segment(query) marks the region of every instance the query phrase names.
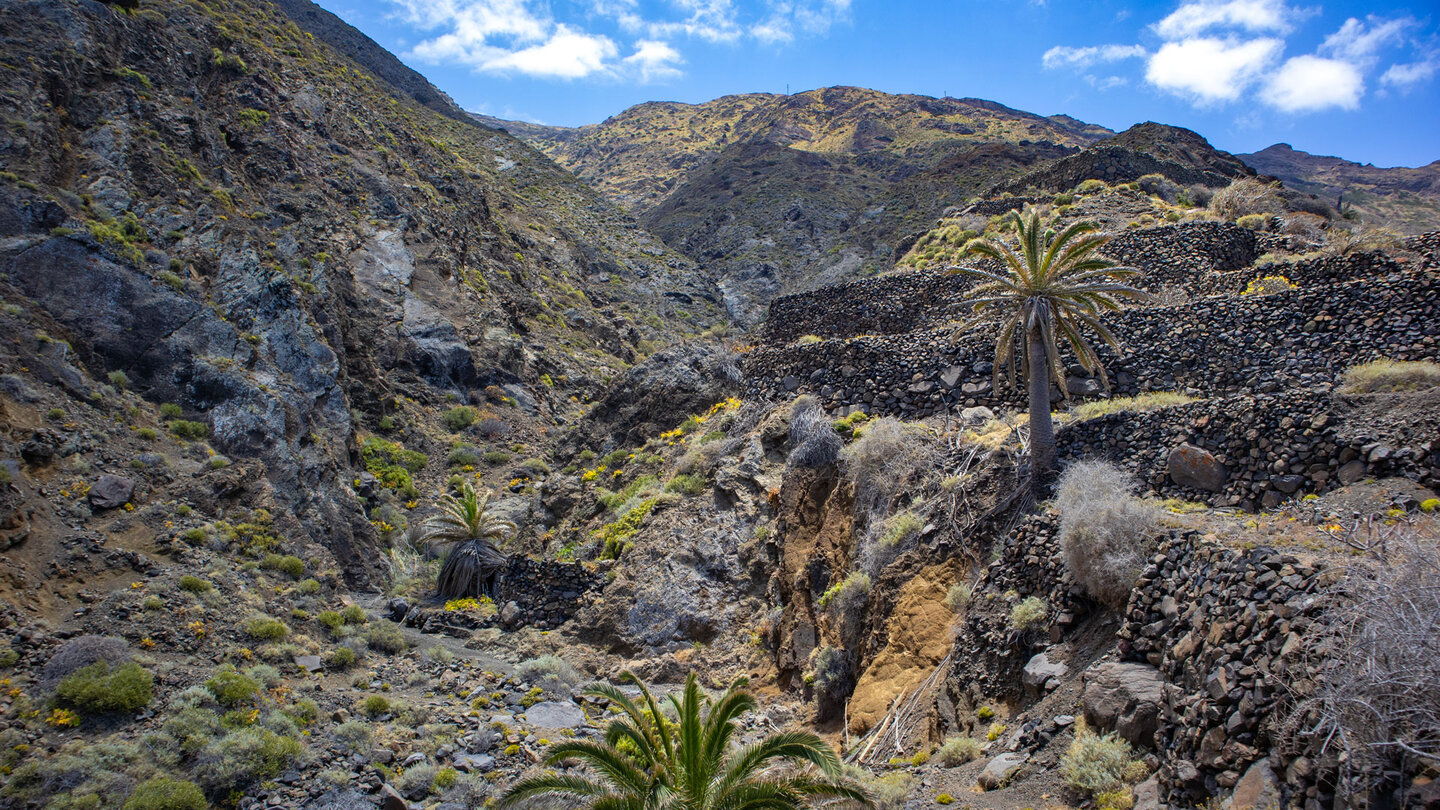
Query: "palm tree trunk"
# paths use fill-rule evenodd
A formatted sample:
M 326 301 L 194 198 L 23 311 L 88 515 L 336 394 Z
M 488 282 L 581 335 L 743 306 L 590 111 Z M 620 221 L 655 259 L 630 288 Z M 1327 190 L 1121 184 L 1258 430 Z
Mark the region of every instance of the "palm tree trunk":
M 1026 349 L 1028 353 L 1029 371 L 1027 382 L 1030 436 L 1031 474 L 1031 491 L 1037 503 L 1049 495 L 1049 480 L 1056 461 L 1056 444 L 1050 406 L 1050 376 L 1041 334 L 1038 328 L 1032 328 L 1026 336 Z

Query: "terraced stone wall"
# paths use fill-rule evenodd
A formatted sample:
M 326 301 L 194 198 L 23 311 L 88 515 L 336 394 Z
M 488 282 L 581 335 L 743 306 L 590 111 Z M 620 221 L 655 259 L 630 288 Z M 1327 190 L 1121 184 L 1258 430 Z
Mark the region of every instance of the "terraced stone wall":
M 771 303 L 763 337 L 767 344 L 788 343 L 808 334 L 828 338 L 898 334 L 941 325 L 956 317 L 955 307 L 973 281 L 967 277 L 934 268 L 892 273 L 777 298 Z M 1119 262 L 1145 271 L 1136 283 L 1148 290 L 1177 285 L 1194 295 L 1210 274 L 1247 267 L 1263 249 L 1269 249 L 1266 236 L 1228 223 L 1200 222 L 1163 226 L 1124 233 L 1107 244 L 1105 253 Z M 967 213 L 1001 213 L 1026 197 L 979 203 Z M 1231 292 L 1229 279 L 1214 288 L 1215 292 Z
M 1435 359 L 1440 353 L 1440 277 L 1430 272 L 1399 268 L 1386 260 L 1373 278 L 1341 283 L 1302 284 L 1298 290 L 1271 295 L 1209 298 L 1179 306 L 1126 310 L 1107 321 L 1133 352 L 1121 359 L 1100 347 L 1117 395 L 1129 395 L 1143 391 L 1188 390 L 1209 397 L 1331 385 L 1348 366 L 1383 357 L 1400 360 Z M 957 339 L 944 329 L 919 330 L 902 335 L 876 335 L 804 345 L 762 346 L 743 356 L 749 395 L 777 399 L 812 392 L 832 412 L 860 407 L 872 413 L 916 418 L 972 406 L 1015 407 L 1023 403 L 1019 390 L 991 391 L 992 326 L 975 325 Z M 1095 382 L 1073 378 L 1072 393 L 1100 392 Z M 1338 271 L 1324 262 L 1315 273 Z M 1345 273 L 1359 273 L 1358 265 L 1346 265 Z
M 582 564 L 533 559 L 513 555 L 502 575 L 499 591 L 500 621 L 507 627 L 530 626 L 551 630 L 573 617 L 580 609 L 582 596 L 603 586 L 603 576 L 588 571 Z
M 1162 764 L 1159 778 L 1173 806 L 1191 806 L 1234 787 L 1252 764 L 1267 757 L 1286 776 L 1288 792 L 1328 808 L 1331 797 L 1310 776 L 1310 768 L 1291 768 L 1276 746 L 1286 714 L 1286 685 L 1314 677 L 1302 659 L 1305 635 L 1334 600 L 1327 591 L 1337 578 L 1334 570 L 1267 547 L 1241 551 L 1202 541 L 1194 533 L 1174 538 L 1161 548 L 1138 582 L 1119 634 L 1124 658 L 1157 667 L 1165 685 L 1155 742 Z
M 901 334 L 920 327 L 943 323 L 951 318 L 954 305 L 973 282 L 970 278 L 936 269 L 903 271 L 777 298 L 771 304 L 763 338 L 768 343 L 787 343 L 806 335 L 839 338 L 868 334 Z
M 1311 493 L 1319 494 L 1365 478 L 1406 477 L 1433 488 L 1440 487 L 1440 414 L 1414 415 L 1404 430 L 1384 430 L 1344 424 L 1343 403 L 1324 393 L 1288 392 L 1279 394 L 1227 397 L 1147 412 L 1111 414 L 1066 427 L 1057 436 L 1061 458 L 1107 458 L 1132 471 L 1152 492 L 1252 511 Z M 1178 485 L 1167 473 L 1167 457 L 1183 441 L 1210 453 L 1227 469 L 1223 487 L 1214 493 Z

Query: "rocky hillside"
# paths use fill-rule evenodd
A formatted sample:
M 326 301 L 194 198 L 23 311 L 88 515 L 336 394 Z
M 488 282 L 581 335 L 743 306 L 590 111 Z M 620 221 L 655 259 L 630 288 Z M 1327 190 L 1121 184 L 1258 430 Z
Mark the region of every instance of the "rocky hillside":
M 153 4 L 129 14 L 102 4 L 57 2 L 5 7 L 7 57 L 28 68 L 7 70 L 3 92 L 12 116 L 1 151 L 6 297 L 33 326 L 14 333 L 31 342 L 39 330 L 69 345 L 93 375 L 125 374 L 133 390 L 209 422 L 211 440 L 221 452 L 264 459 L 278 497 L 313 537 L 343 548 L 373 546 L 373 533 L 351 494 L 316 484 L 349 465 L 362 433 L 405 421 L 403 403 L 459 403 L 489 386 L 527 416 L 552 425 L 628 362 L 722 316 L 704 274 L 544 158 L 506 134 L 436 112 L 340 54 L 268 5 Z M 356 553 L 347 564 L 363 575 Z
M 1281 142 L 1256 153 L 1237 155 L 1256 171 L 1279 178 L 1288 186 L 1316 195 L 1336 205 L 1342 203 L 1369 224 L 1391 228 L 1401 233 L 1412 234 L 1435 230 L 1440 224 L 1440 161 L 1416 168 L 1382 168 L 1334 157 L 1311 155 Z
M 892 264 L 894 244 L 950 207 L 966 201 L 996 181 L 1014 176 L 1040 162 L 1061 157 L 1112 133 L 1065 116 L 1042 117 L 983 100 L 894 95 L 860 88 L 833 87 L 785 96 L 762 94 L 728 96 L 698 105 L 656 102 L 636 106 L 597 125 L 567 129 L 482 119 L 526 139 L 609 197 L 635 213 L 641 222 L 670 245 L 716 273 L 731 315 L 746 325 L 758 323 L 769 300 L 778 294 L 876 272 Z

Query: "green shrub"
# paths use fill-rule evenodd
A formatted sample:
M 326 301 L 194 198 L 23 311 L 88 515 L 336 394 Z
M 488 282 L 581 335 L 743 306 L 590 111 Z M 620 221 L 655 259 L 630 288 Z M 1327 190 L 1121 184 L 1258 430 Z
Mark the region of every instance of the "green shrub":
M 1066 785 L 1086 797 L 1123 788 L 1126 784 L 1141 781 L 1145 776 L 1144 764 L 1133 759 L 1129 743 L 1111 733 L 1102 737 L 1083 727 L 1077 730 L 1076 738 L 1061 759 L 1061 773 Z
M 107 378 L 111 385 L 120 390 L 124 390 L 129 384 L 129 379 L 127 374 L 121 370 L 117 370 L 108 373 Z
M 973 595 L 973 587 L 969 583 L 961 582 L 952 586 L 947 592 L 944 603 L 953 611 L 958 612 L 970 603 Z
M 330 651 L 326 658 L 326 664 L 331 668 L 337 670 L 343 670 L 348 668 L 354 664 L 358 659 L 358 655 L 353 648 L 345 646 L 339 646 Z
M 186 530 L 180 533 L 179 538 L 193 545 L 198 545 L 204 542 L 208 539 L 208 534 L 203 528 L 195 527 Z
M 481 458 L 487 464 L 494 466 L 506 463 L 510 460 L 511 456 L 509 453 L 499 450 L 491 450 L 482 454 Z
M 278 619 L 266 616 L 258 616 L 245 621 L 244 628 L 246 634 L 255 639 L 269 641 L 277 641 L 288 637 L 291 629 Z
M 614 512 L 618 510 L 636 496 L 652 494 L 659 481 L 658 476 L 646 474 L 636 478 L 618 492 L 607 492 L 602 488 L 597 496 L 597 503 L 608 511 Z
M 290 555 L 268 554 L 261 562 L 260 567 L 271 570 L 277 570 L 294 578 L 298 578 L 304 574 L 306 564 L 300 558 Z
M 369 620 L 363 608 L 353 604 L 347 606 L 341 611 L 340 616 L 346 624 L 364 624 Z
M 19 660 L 19 654 L 12 648 L 8 647 L 0 648 L 0 669 L 8 669 L 13 667 Z
M 1044 623 L 1048 613 L 1048 608 L 1045 602 L 1038 597 L 1031 596 L 1018 603 L 1012 608 L 1009 619 L 1011 628 L 1020 632 L 1025 632 L 1037 629 Z
M 841 616 L 851 616 L 866 605 L 872 586 L 872 580 L 868 573 L 856 570 L 852 572 L 841 582 L 828 589 L 821 597 L 818 604 L 821 609 L 829 609 Z
M 205 423 L 180 419 L 170 420 L 168 427 L 171 433 L 182 439 L 197 440 L 204 439 L 208 434 L 208 427 Z
M 374 718 L 385 714 L 389 712 L 391 708 L 389 701 L 385 697 L 378 695 L 372 695 L 365 698 L 362 704 L 362 711 L 368 716 Z
M 936 751 L 934 757 L 943 765 L 947 767 L 954 767 L 978 758 L 981 753 L 981 747 L 978 741 L 965 737 L 954 736 L 946 739 Z
M 1073 191 L 1077 194 L 1091 194 L 1109 189 L 1107 185 L 1104 181 L 1096 179 L 1087 179 L 1076 185 Z
M 280 735 L 264 727 L 248 727 L 234 731 L 206 746 L 197 759 L 195 774 L 201 785 L 213 792 L 241 789 L 250 783 L 272 779 L 301 758 L 304 748 L 298 740 Z
M 59 421 L 66 418 L 66 413 L 63 409 L 56 407 L 47 410 L 47 419 L 54 421 Z
M 167 419 L 178 419 L 182 416 L 183 412 L 180 406 L 174 403 L 162 403 L 159 407 L 161 415 Z
M 1236 220 L 1236 224 L 1240 227 L 1254 231 L 1260 231 L 1265 229 L 1266 224 L 1270 217 L 1267 214 L 1258 213 L 1241 216 Z
M 524 460 L 520 465 L 518 469 L 527 476 L 534 478 L 540 478 L 550 474 L 551 468 L 543 461 L 537 458 L 532 458 Z
M 317 580 L 313 578 L 307 578 L 297 583 L 297 590 L 304 595 L 313 595 L 319 593 L 322 588 L 321 583 Z
M 132 713 L 149 704 L 153 696 L 153 675 L 135 662 L 128 662 L 112 669 L 106 661 L 99 661 L 75 672 L 62 679 L 57 689 L 57 700 L 88 714 Z
M 153 428 L 144 427 L 136 430 L 137 437 L 147 441 L 151 441 L 157 438 L 157 433 Z
M 671 478 L 665 485 L 665 491 L 691 496 L 698 495 L 706 489 L 706 479 L 700 476 L 680 474 Z
M 481 462 L 479 451 L 470 445 L 458 444 L 451 448 L 447 457 L 446 462 L 448 467 L 477 467 Z
M 458 432 L 475 423 L 477 417 L 474 409 L 467 406 L 460 406 L 446 411 L 443 415 L 443 420 L 451 432 Z
M 806 334 L 798 338 L 795 342 L 799 345 L 812 345 L 822 342 L 822 338 L 817 335 L 811 334 Z
M 394 654 L 404 651 L 408 645 L 398 627 L 393 623 L 386 621 L 382 621 L 369 624 L 362 635 L 370 647 L 387 653 Z
M 205 682 L 205 686 L 221 705 L 227 708 L 252 701 L 260 689 L 260 685 L 254 680 L 237 671 L 232 664 L 224 664 Z
M 317 621 L 329 631 L 332 636 L 339 636 L 345 623 L 343 618 L 340 613 L 332 610 L 323 610 L 316 617 Z
M 123 810 L 208 810 L 209 806 L 199 786 L 191 782 L 174 780 L 163 777 L 156 777 L 141 784 L 132 792 L 123 806 Z
M 192 575 L 187 574 L 181 576 L 179 582 L 179 586 L 182 590 L 197 594 L 205 593 L 213 589 L 213 585 L 208 581 Z M 203 539 L 203 531 L 200 538 Z

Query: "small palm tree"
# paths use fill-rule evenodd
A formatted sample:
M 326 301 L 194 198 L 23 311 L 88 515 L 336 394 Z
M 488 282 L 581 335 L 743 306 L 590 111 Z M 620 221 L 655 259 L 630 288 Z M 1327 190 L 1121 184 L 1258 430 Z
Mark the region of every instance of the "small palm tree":
M 621 678 L 640 686 L 640 705 L 614 686 L 596 684 L 586 693 L 612 701 L 623 713 L 607 726 L 603 742 L 592 740 L 563 741 L 548 748 L 545 761 L 552 766 L 576 759 L 589 766 L 595 777 L 554 774 L 535 777 L 515 783 L 500 801 L 500 808 L 514 807 L 531 798 L 564 796 L 580 798 L 592 810 L 791 810 L 805 807 L 814 799 L 844 799 L 864 807 L 873 806 L 864 791 L 841 777 L 839 760 L 829 745 L 810 732 L 785 732 L 741 748 L 732 747 L 738 718 L 757 707 L 742 677 L 715 699 L 703 698 L 695 674 L 688 676 L 682 698 L 668 697 L 677 721 L 668 720 L 648 688 L 628 671 Z M 790 767 L 807 763 L 819 768 L 819 776 Z
M 460 498 L 447 494 L 440 499 L 440 513 L 426 522 L 423 537 L 426 543 L 433 546 L 455 545 L 443 564 L 437 580 L 437 593 L 447 599 L 495 595 L 496 581 L 507 559 L 494 542 L 516 531 L 516 525 L 487 511 L 490 491 L 479 494 L 468 482 L 463 484 Z
M 1031 490 L 1037 499 L 1044 498 L 1048 476 L 1055 466 L 1056 446 L 1050 407 L 1049 382 L 1054 378 L 1064 396 L 1068 397 L 1065 369 L 1060 356 L 1060 338 L 1067 343 L 1082 366 L 1092 374 L 1098 373 L 1106 389 L 1110 383 L 1095 351 L 1081 331 L 1091 330 L 1118 352 L 1119 340 L 1099 319 L 1102 312 L 1120 309 L 1121 300 L 1143 300 L 1148 294 L 1119 282 L 1140 272 L 1119 266 L 1095 252 L 1110 239 L 1097 233 L 1098 225 L 1087 221 L 1075 222 L 1056 233 L 1051 223 L 1042 224 L 1038 213 L 1032 209 L 1025 215 L 1012 211 L 1009 216 L 1018 234 L 1018 251 L 997 240 L 974 239 L 966 246 L 966 253 L 995 260 L 1003 267 L 999 273 L 968 267 L 952 268 L 982 280 L 963 301 L 979 313 L 998 313 L 1004 322 L 996 337 L 994 387 L 999 390 L 1002 368 L 1007 369 L 1006 379 L 1014 385 L 1016 354 L 1027 383 L 1030 432 Z

